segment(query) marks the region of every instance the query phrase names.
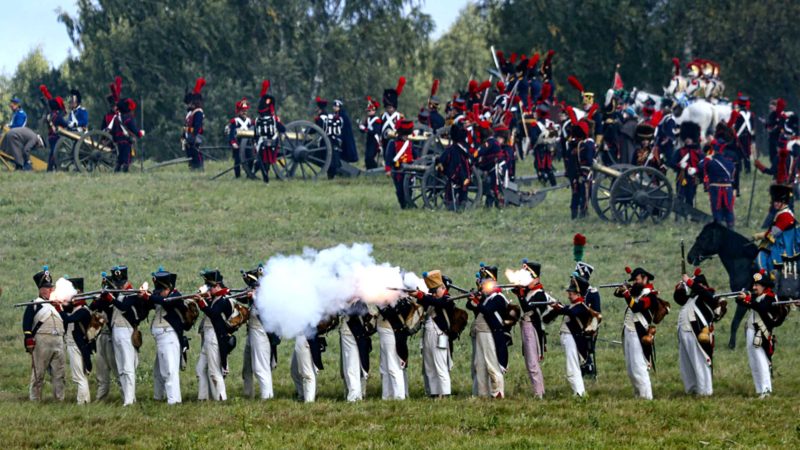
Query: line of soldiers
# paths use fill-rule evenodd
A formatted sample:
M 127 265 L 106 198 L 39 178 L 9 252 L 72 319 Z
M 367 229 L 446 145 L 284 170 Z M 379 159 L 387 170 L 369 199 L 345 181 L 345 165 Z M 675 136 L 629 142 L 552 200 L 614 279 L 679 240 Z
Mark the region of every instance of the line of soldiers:
M 341 368 L 347 402 L 365 398 L 373 333 L 379 335 L 382 399 L 405 399 L 408 395 L 409 337 L 421 329 L 422 372 L 426 394 L 432 397 L 450 396 L 454 343 L 467 326 L 467 314 L 455 301 L 466 298 L 466 307 L 474 316 L 469 333 L 472 344 L 471 370 L 473 396 L 502 398 L 506 396 L 505 380 L 514 325 L 519 321 L 523 355 L 533 397 L 544 398 L 545 388 L 541 365 L 548 348 L 545 325 L 563 317 L 558 332 L 565 355 L 567 380 L 575 396 L 586 396 L 584 377 L 596 378 L 595 348 L 602 316 L 600 294 L 590 281 L 595 268 L 583 261 L 584 236 L 576 235 L 573 242 L 576 264 L 566 289 L 569 304 L 558 303 L 541 283 L 542 265 L 525 259 L 520 267 L 526 281 L 507 285 L 498 284 L 498 267 L 480 264 L 474 289 L 459 288 L 438 269 L 423 274 L 427 290 L 409 290 L 406 299 L 376 308 L 356 299 L 340 314 L 322 321 L 316 328 L 296 337 L 290 370 L 299 400 L 312 403 L 316 397 L 316 373 L 324 369 L 322 355 L 327 346 L 326 334 L 339 325 Z M 27 305 L 23 316 L 24 344 L 32 359 L 30 400 L 41 400 L 46 374 L 50 374 L 56 399 L 64 400 L 65 354 L 69 358 L 72 379 L 78 387 L 77 403 L 90 402 L 88 374 L 94 370 L 97 380 L 97 401 L 106 398 L 114 381 L 120 388 L 124 406 L 136 402 L 136 373 L 143 336 L 139 328 L 148 318 L 157 349 L 153 368 L 154 400 L 181 403 L 180 373 L 188 363 L 189 336 L 201 311 L 204 315 L 198 326 L 202 346 L 195 370 L 198 381 L 198 400 L 227 400 L 226 377 L 229 373 L 228 357 L 236 346 L 236 331 L 244 324 L 247 330 L 242 376 L 246 396 L 253 397 L 257 388 L 261 399 L 273 398 L 272 380 L 280 338 L 265 328 L 253 299 L 264 270 L 262 266 L 241 273 L 246 289 L 228 289 L 219 270 L 202 271 L 203 286 L 195 294 L 183 295 L 176 289 L 177 275 L 160 268 L 152 274 L 153 290 L 146 283 L 133 290 L 125 266 L 116 266 L 101 275 L 102 290 L 83 294 L 83 278 L 64 278 L 79 295 L 51 301 L 56 285 L 47 266 L 33 276 L 39 296 Z M 698 268 L 691 277 L 685 273 L 673 292 L 675 301 L 682 307 L 678 317 L 679 367 L 687 394 L 711 395 L 715 323 L 724 316 L 727 304 L 724 298 L 733 296 L 752 313 L 746 317 L 749 360 L 757 394 L 765 397 L 772 392 L 770 372 L 775 345 L 774 330 L 785 320 L 788 308 L 776 303 L 772 277 L 763 271 L 754 275 L 751 291 L 717 295 Z M 637 398 L 653 399 L 649 370 L 656 370 L 655 330 L 670 310 L 653 285 L 654 275 L 642 268 L 626 269 L 626 282 L 600 286 L 617 288 L 613 294 L 625 302 L 622 343 L 627 371 Z M 518 305 L 511 302 L 507 290 L 516 296 Z M 451 291 L 463 291 L 463 295 L 452 296 Z

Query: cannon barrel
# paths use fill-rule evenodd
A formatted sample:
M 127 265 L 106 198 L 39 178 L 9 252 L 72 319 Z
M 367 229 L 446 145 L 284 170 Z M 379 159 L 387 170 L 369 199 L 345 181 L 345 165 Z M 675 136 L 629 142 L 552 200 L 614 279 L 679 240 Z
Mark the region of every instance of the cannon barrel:
M 612 168 L 606 166 L 602 164 L 597 161 L 595 161 L 592 166 L 593 170 L 600 172 L 613 178 L 619 178 L 622 174 L 622 172 Z
M 254 130 L 237 130 L 236 135 L 237 138 L 254 138 L 255 134 Z
M 76 141 L 76 142 L 81 140 L 83 136 L 79 133 L 68 130 L 62 127 L 58 127 L 57 131 L 60 135 Z M 95 142 L 91 139 L 86 138 L 84 142 L 94 148 L 102 152 L 111 153 L 115 151 L 107 146 L 100 143 Z

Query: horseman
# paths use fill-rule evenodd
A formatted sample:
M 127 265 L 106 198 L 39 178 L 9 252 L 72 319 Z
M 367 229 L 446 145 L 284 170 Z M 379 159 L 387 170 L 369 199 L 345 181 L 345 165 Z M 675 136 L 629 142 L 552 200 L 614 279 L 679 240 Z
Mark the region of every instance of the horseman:
M 771 272 L 774 267 L 782 265 L 784 258 L 794 258 L 798 253 L 799 248 L 796 230 L 796 220 L 790 205 L 793 195 L 793 191 L 790 185 L 775 184 L 770 187 L 770 195 L 772 202 L 772 208 L 777 211 L 769 228 L 765 231 L 753 235 L 754 240 L 761 240 L 757 262 L 759 268 Z

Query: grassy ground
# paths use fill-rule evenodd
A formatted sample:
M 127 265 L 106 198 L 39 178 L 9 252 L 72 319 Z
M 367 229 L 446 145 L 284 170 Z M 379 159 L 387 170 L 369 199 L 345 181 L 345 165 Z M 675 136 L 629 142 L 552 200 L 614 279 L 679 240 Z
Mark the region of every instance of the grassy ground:
M 294 253 L 306 246 L 321 248 L 344 242 L 372 242 L 377 258 L 417 272 L 440 268 L 460 285 L 469 285 L 480 261 L 515 268 L 523 256 L 543 262 L 543 283 L 560 298 L 572 267 L 571 240 L 575 231 L 588 235 L 586 260 L 596 266 L 595 284 L 621 281 L 624 265 L 644 265 L 657 275 L 656 286 L 669 293 L 679 277 L 679 240 L 685 238 L 689 247 L 701 227 L 694 224 L 677 223 L 623 227 L 601 221 L 592 215 L 582 223 L 569 221 L 568 192 L 554 192 L 537 209 L 477 210 L 458 215 L 420 210 L 400 211 L 385 178 L 264 184 L 228 178 L 213 182 L 207 178 L 223 165 L 210 166 L 206 175 L 190 174 L 182 166 L 143 174 L 92 177 L 63 174 L 2 174 L 0 182 L 0 285 L 4 290 L 0 315 L 0 424 L 2 448 L 111 446 L 139 448 L 240 447 L 284 448 L 489 447 L 724 447 L 743 446 L 792 447 L 800 443 L 798 353 L 794 350 L 800 340 L 797 320 L 791 316 L 779 331 L 773 398 L 756 401 L 742 336 L 735 352 L 720 346 L 715 361 L 715 397 L 701 400 L 684 395 L 678 371 L 675 332 L 677 309 L 658 328 L 658 372 L 652 376 L 656 401 L 634 401 L 619 344 L 623 305 L 606 293 L 601 345 L 598 351 L 600 378 L 588 387 L 588 400 L 574 400 L 564 377 L 564 360 L 554 325 L 544 366 L 546 400 L 532 400 L 524 371 L 517 329 L 506 383 L 508 399 L 499 402 L 470 399 L 469 341 L 457 342 L 453 375 L 454 397 L 440 401 L 424 400 L 417 337 L 413 337 L 409 372 L 411 401 L 381 402 L 377 351 L 373 353 L 367 401 L 353 405 L 343 402 L 344 390 L 339 374 L 338 333 L 333 332 L 318 381 L 318 402 L 310 406 L 294 402 L 288 364 L 292 342 L 280 346 L 280 363 L 274 375 L 276 400 L 264 402 L 241 399 L 242 348 L 236 349 L 227 383 L 231 400 L 224 404 L 198 404 L 193 366 L 197 359 L 199 339 L 193 330 L 190 369 L 181 374 L 185 403 L 175 408 L 151 401 L 154 343 L 147 330 L 141 352 L 137 386 L 138 404 L 122 409 L 118 390 L 114 390 L 109 402 L 85 407 L 74 406 L 75 386 L 68 381 L 68 402 L 34 404 L 26 401 L 30 361 L 22 347 L 20 310 L 8 305 L 36 297 L 31 275 L 45 262 L 56 275 L 87 276 L 87 291 L 99 283 L 99 273 L 115 264 L 128 264 L 133 284 L 142 283 L 159 264 L 179 274 L 178 286 L 189 292 L 200 284 L 199 269 L 217 266 L 238 288 L 238 272 L 279 252 Z M 727 278 L 718 260 L 704 267 L 712 283 L 726 290 Z M 766 212 L 763 202 L 757 202 L 751 226 L 739 231 L 750 234 Z M 749 197 L 749 178 L 737 209 L 743 219 Z M 727 341 L 729 317 L 718 327 L 720 342 Z M 759 198 L 764 200 L 767 179 L 759 179 Z

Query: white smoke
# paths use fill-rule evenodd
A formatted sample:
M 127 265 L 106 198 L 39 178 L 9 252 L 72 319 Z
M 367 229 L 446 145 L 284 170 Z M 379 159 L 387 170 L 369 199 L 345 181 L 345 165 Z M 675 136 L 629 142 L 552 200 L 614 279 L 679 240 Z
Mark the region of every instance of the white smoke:
M 414 289 L 425 285 L 415 274 L 401 272 L 400 268 L 386 264 L 377 264 L 372 255 L 372 244 L 357 244 L 349 246 L 343 244 L 319 251 L 305 248 L 302 255 L 278 255 L 268 259 L 255 296 L 255 304 L 261 321 L 266 331 L 275 333 L 284 338 L 292 338 L 302 334 L 310 334 L 319 322 L 346 309 L 357 300 L 380 306 L 393 304 L 406 294 L 388 288 L 407 288 Z
M 50 296 L 49 300 L 51 301 L 65 303 L 70 301 L 73 296 L 77 295 L 77 291 L 69 280 L 62 277 L 57 280 L 55 284 L 55 287 Z
M 515 285 L 520 286 L 527 286 L 534 280 L 531 274 L 528 270 L 522 269 L 518 270 L 506 269 L 505 275 L 510 282 Z

